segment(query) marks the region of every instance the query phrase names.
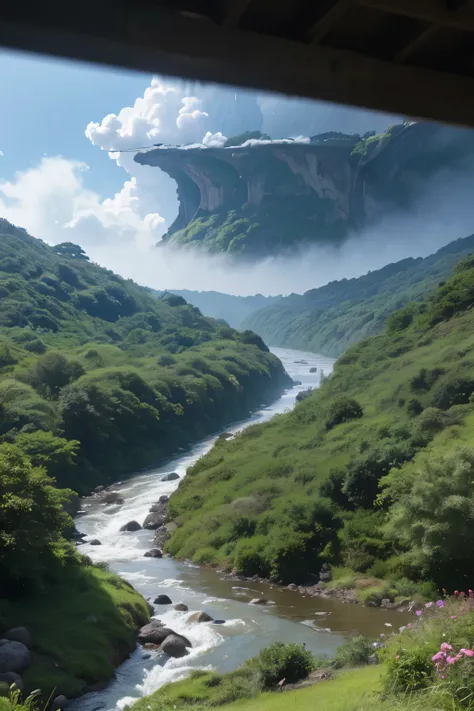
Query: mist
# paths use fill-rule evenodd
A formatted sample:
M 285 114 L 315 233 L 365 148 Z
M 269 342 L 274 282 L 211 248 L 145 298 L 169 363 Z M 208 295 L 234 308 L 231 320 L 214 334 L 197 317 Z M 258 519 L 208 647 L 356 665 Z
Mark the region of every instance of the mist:
M 269 295 L 300 293 L 335 280 L 356 277 L 407 257 L 425 257 L 456 239 L 464 237 L 474 232 L 474 209 L 473 205 L 474 183 L 474 169 L 462 173 L 442 170 L 427 185 L 414 210 L 389 214 L 374 226 L 352 234 L 341 247 L 317 246 L 305 249 L 295 256 L 272 257 L 253 263 L 236 263 L 227 255 L 212 255 L 196 250 L 179 249 L 168 246 L 138 248 L 130 243 L 116 244 L 112 251 L 108 245 L 88 245 L 88 253 L 94 261 L 142 284 L 157 289 L 186 289 L 202 291 L 213 290 L 236 295 L 252 295 L 258 293 Z

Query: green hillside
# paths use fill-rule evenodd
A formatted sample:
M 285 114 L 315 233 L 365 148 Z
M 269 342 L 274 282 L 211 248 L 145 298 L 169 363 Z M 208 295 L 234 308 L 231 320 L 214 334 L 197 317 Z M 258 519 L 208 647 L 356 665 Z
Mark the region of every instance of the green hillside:
M 14 442 L 38 464 L 44 465 L 61 486 L 69 486 L 81 492 L 155 462 L 184 445 L 243 415 L 255 406 L 276 396 L 289 382 L 279 361 L 271 354 L 258 336 L 249 332 L 238 333 L 204 316 L 181 297 L 170 294 L 159 300 L 148 290 L 90 262 L 77 246 L 68 244 L 53 248 L 30 236 L 24 231 L 0 221 L 0 434 L 3 441 Z
M 293 294 L 250 314 L 241 324 L 242 328 L 253 329 L 270 345 L 306 350 L 336 357 L 341 354 L 352 344 L 382 331 L 390 313 L 411 301 L 426 297 L 437 286 L 439 281 L 448 277 L 455 262 L 474 249 L 474 235 L 453 242 L 426 258 L 408 258 L 369 273 L 361 277 L 331 282 L 322 287 L 311 290 L 301 296 Z
M 234 567 L 247 575 L 257 574 L 287 583 L 305 581 L 326 562 L 334 566 L 334 577 L 346 576 L 336 584 L 353 587 L 363 573 L 368 576 L 359 593 L 363 601 L 411 595 L 428 580 L 442 587 L 467 585 L 473 562 L 474 411 L 470 396 L 474 391 L 474 259 L 469 257 L 457 265 L 455 273 L 427 303 L 411 304 L 390 316 L 385 332 L 351 347 L 336 363 L 333 375 L 290 413 L 277 416 L 271 422 L 250 427 L 232 441 L 221 441 L 191 468 L 170 503 L 170 513 L 179 525 L 168 545 L 169 552 L 182 558 Z

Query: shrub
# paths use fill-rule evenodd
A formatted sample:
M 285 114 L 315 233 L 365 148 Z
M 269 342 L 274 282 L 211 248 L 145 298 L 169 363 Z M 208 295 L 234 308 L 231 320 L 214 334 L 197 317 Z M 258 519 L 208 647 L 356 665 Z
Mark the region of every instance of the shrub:
M 360 404 L 354 399 L 346 397 L 340 397 L 339 399 L 335 400 L 329 408 L 328 417 L 326 421 L 326 427 L 329 431 L 334 426 L 353 419 L 357 419 L 363 417 L 363 410 Z
M 361 635 L 350 639 L 339 646 L 332 664 L 336 668 L 349 667 L 353 667 L 365 665 L 369 663 L 369 658 L 374 652 L 369 639 Z
M 410 416 L 415 417 L 423 412 L 423 406 L 419 400 L 415 398 L 412 398 L 408 403 L 407 407 L 407 411 Z
M 313 655 L 305 649 L 303 645 L 293 643 L 287 644 L 276 642 L 263 649 L 257 656 L 247 661 L 243 666 L 245 668 L 249 667 L 258 669 L 261 677 L 262 688 L 266 690 L 274 689 L 280 680 L 284 678 L 287 683 L 294 683 L 306 677 L 313 670 L 315 665 Z
M 469 402 L 470 395 L 474 392 L 474 379 L 464 374 L 449 374 L 437 383 L 432 392 L 431 405 L 442 410 L 446 410 L 455 405 L 465 404 Z
M 428 687 L 431 683 L 434 677 L 434 666 L 431 658 L 434 653 L 433 648 L 427 645 L 425 648 L 416 647 L 408 650 L 403 649 L 397 654 L 390 658 L 388 664 L 386 683 L 387 690 L 397 693 L 403 693 L 417 691 Z
M 310 387 L 307 389 L 299 392 L 296 397 L 296 402 L 300 402 L 309 397 L 310 397 L 313 392 L 313 388 Z
M 25 350 L 33 353 L 42 354 L 46 351 L 46 347 L 42 340 L 38 338 L 27 342 L 24 346 Z

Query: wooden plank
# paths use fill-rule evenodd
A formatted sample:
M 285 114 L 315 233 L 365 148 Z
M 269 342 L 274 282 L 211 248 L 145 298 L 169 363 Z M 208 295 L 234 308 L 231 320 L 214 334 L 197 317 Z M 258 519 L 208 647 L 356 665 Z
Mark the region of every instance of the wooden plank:
M 434 36 L 441 29 L 436 25 L 431 25 L 427 27 L 417 35 L 395 55 L 394 59 L 398 62 L 404 62 Z
M 354 4 L 354 0 L 336 0 L 332 4 L 313 25 L 309 34 L 312 42 L 316 43 L 320 41 L 343 16 L 349 7 Z
M 444 1 L 438 0 L 357 0 L 360 6 L 383 11 L 397 15 L 402 15 L 434 24 L 464 31 L 474 31 L 474 11 L 471 7 L 465 6 L 460 7 L 457 11 L 448 10 Z
M 225 16 L 222 21 L 222 24 L 232 26 L 237 25 L 244 14 L 250 5 L 253 0 L 234 0 L 231 4 L 230 8 L 228 8 Z
M 209 21 L 190 18 L 136 1 L 131 12 L 113 12 L 114 4 L 97 6 L 92 27 L 89 6 L 50 1 L 47 5 L 28 4 L 23 0 L 1 6 L 0 15 L 0 43 L 7 47 L 23 49 L 168 75 L 276 91 L 293 95 L 348 104 L 416 117 L 474 126 L 474 79 L 378 60 L 351 52 L 340 51 L 317 45 L 308 45 L 217 25 Z

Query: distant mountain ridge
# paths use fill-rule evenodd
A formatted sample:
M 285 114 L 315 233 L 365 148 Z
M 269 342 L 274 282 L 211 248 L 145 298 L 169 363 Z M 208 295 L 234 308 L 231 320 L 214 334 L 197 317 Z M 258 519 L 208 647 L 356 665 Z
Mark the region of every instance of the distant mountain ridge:
M 293 294 L 250 314 L 239 327 L 255 330 L 269 345 L 312 351 L 335 357 L 341 354 L 352 344 L 381 332 L 389 315 L 409 302 L 425 298 L 444 279 L 449 276 L 454 265 L 462 257 L 474 252 L 474 234 L 452 242 L 426 258 L 407 258 L 357 278 L 334 281 L 300 295 Z

